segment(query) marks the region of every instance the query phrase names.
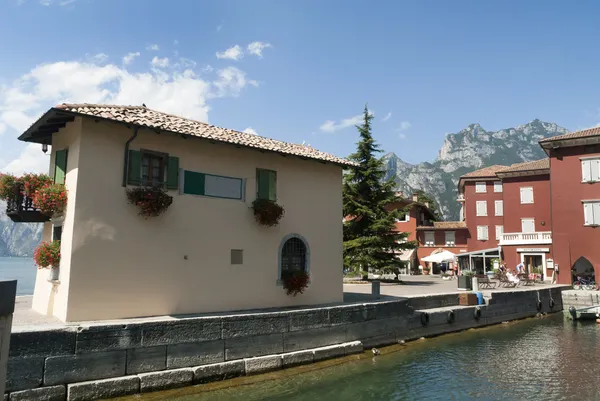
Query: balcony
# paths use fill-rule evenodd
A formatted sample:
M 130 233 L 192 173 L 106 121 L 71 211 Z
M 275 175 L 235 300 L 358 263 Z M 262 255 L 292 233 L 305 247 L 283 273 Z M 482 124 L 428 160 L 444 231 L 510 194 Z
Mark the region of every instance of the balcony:
M 499 245 L 531 245 L 552 244 L 552 236 L 551 232 L 520 232 L 518 233 L 506 233 L 502 234 Z
M 34 206 L 32 199 L 22 194 L 22 188 L 17 187 L 15 190 L 15 196 L 11 199 L 7 200 L 6 214 L 13 222 L 20 223 L 40 223 L 49 221 L 49 216 L 42 214 L 39 209 Z

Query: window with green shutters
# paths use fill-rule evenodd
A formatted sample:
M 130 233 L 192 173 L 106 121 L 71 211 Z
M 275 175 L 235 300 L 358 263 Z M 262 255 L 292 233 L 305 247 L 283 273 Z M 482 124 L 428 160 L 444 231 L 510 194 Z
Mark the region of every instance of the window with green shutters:
M 60 150 L 56 150 L 55 155 L 54 178 L 54 182 L 60 184 L 64 184 L 67 170 L 67 166 L 68 150 L 66 149 L 62 149 Z
M 257 193 L 257 199 L 265 199 L 269 200 L 276 201 L 277 197 L 276 187 L 277 181 L 277 175 L 276 171 L 263 169 L 256 169 Z
M 130 185 L 136 185 L 165 187 L 168 189 L 178 189 L 179 185 L 179 158 L 163 153 L 144 150 L 139 151 L 131 150 L 129 152 L 128 178 L 127 183 Z

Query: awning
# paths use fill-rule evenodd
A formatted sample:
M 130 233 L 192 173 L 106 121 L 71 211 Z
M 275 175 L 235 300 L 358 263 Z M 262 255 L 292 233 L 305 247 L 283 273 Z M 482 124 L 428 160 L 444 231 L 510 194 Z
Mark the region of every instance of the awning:
M 396 255 L 400 260 L 405 261 L 411 261 L 416 250 L 417 249 L 407 249 L 409 250 L 404 250 L 400 252 L 397 252 Z
M 476 256 L 482 256 L 485 254 L 491 254 L 496 253 L 500 254 L 500 250 L 499 246 L 494 248 L 490 248 L 488 249 L 475 251 L 457 254 L 456 256 L 458 257 L 469 256 L 469 255 Z

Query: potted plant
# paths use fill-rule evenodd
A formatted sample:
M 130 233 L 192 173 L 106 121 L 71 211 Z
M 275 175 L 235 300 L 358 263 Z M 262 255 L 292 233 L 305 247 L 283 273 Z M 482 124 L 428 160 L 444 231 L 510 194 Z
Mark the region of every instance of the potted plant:
M 424 275 L 429 275 L 430 271 L 430 267 L 427 265 L 425 266 L 424 266 L 422 270 Z
M 139 215 L 145 218 L 156 217 L 162 214 L 169 208 L 173 201 L 173 197 L 166 193 L 165 189 L 158 187 L 135 187 L 127 190 L 126 193 L 129 202 L 139 208 Z
M 277 225 L 284 214 L 284 210 L 282 206 L 278 204 L 274 201 L 266 199 L 257 199 L 253 201 L 252 206 L 253 211 L 256 221 L 260 224 L 268 227 L 272 227 Z
M 458 289 L 465 290 L 471 290 L 473 289 L 472 284 L 472 279 L 474 274 L 472 271 L 466 270 L 468 271 L 462 271 L 460 276 L 458 278 Z
M 25 196 L 33 199 L 37 190 L 45 186 L 53 184 L 53 179 L 49 176 L 45 174 L 40 174 L 26 173 L 18 180 L 22 183 Z
M 287 295 L 295 296 L 303 293 L 308 286 L 309 278 L 309 274 L 304 270 L 290 270 L 282 272 L 282 281 L 283 287 L 286 291 Z
M 15 198 L 16 194 L 15 190 L 18 183 L 18 179 L 14 175 L 8 174 L 0 174 L 0 199 L 5 201 L 10 200 Z
M 51 217 L 57 217 L 62 215 L 67 205 L 67 190 L 63 184 L 49 184 L 47 183 L 36 190 L 33 198 L 33 202 L 36 207 L 39 208 L 42 213 Z
M 61 254 L 60 253 L 60 241 L 53 241 L 51 242 L 42 242 L 34 251 L 34 260 L 38 268 L 49 268 L 50 270 L 49 280 L 54 281 L 58 280 Z

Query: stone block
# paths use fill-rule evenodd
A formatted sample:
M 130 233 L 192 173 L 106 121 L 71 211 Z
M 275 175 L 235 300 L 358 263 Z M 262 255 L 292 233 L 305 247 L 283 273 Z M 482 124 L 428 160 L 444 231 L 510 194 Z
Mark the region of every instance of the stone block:
M 13 391 L 24 390 L 38 387 L 42 384 L 43 380 L 44 358 L 10 358 L 9 356 L 7 368 L 6 391 L 11 392 Z
M 127 351 L 127 363 L 126 374 L 133 374 L 165 370 L 167 367 L 167 346 L 162 346 L 148 347 L 129 349 Z
M 153 346 L 208 341 L 221 339 L 222 323 L 221 318 L 214 318 L 203 318 L 185 319 L 176 321 L 156 322 L 139 324 L 142 326 L 142 346 L 146 347 Z
M 346 342 L 346 328 L 343 326 L 332 326 L 323 328 L 301 331 L 290 332 L 283 335 L 284 347 L 283 352 L 289 352 L 341 343 Z
M 44 384 L 49 385 L 69 383 L 102 379 L 116 377 L 125 375 L 126 367 L 126 351 L 111 351 L 86 354 L 82 354 L 71 356 L 60 356 L 47 358 L 45 362 L 44 377 Z
M 375 315 L 376 319 L 386 319 L 403 316 L 407 316 L 413 313 L 413 308 L 409 304 L 408 300 L 401 301 L 385 302 L 375 304 Z
M 326 327 L 330 325 L 329 313 L 334 308 L 323 308 L 317 309 L 302 311 L 290 312 L 290 331 L 298 331 Z
M 306 350 L 302 351 L 298 351 L 289 353 L 282 354 L 282 367 L 287 368 L 315 362 L 314 361 L 314 354 L 313 350 Z
M 354 342 L 345 343 L 344 345 L 345 355 L 348 355 L 361 353 L 365 350 L 364 349 L 362 342 L 358 341 L 354 341 Z
M 117 350 L 140 347 L 142 340 L 142 331 L 140 327 L 127 328 L 127 324 L 123 326 L 95 326 L 80 328 L 77 334 L 76 341 L 76 353 L 95 352 Z
M 243 376 L 245 373 L 245 362 L 241 359 L 236 361 L 232 361 L 200 366 L 193 369 L 194 375 L 194 383 L 205 383 L 222 380 L 229 379 L 236 377 Z
M 395 342 L 396 333 L 404 332 L 408 330 L 407 318 L 392 318 L 390 319 L 385 319 L 368 321 L 359 323 L 355 323 L 346 327 L 347 331 L 346 340 L 340 342 L 358 341 L 356 340 L 364 341 L 368 338 L 386 336 L 395 339 L 391 343 Z
M 191 368 L 181 368 L 183 369 L 168 370 L 160 372 L 146 373 L 139 374 L 138 376 L 140 380 L 140 391 L 141 393 L 182 387 L 192 385 L 194 372 Z
M 66 388 L 62 385 L 58 385 L 60 386 L 43 387 L 14 392 L 10 393 L 8 400 L 13 401 L 30 401 L 34 400 L 53 401 L 65 401 L 66 397 Z
M 246 375 L 257 374 L 275 370 L 282 369 L 282 357 L 279 355 L 269 355 L 271 356 L 266 356 L 246 359 L 244 360 L 245 364 L 245 369 Z
M 331 325 L 342 325 L 372 320 L 376 319 L 376 306 L 372 304 L 366 304 L 362 305 L 345 306 L 333 308 L 329 311 Z
M 216 340 L 203 342 L 171 345 L 167 346 L 167 369 L 187 367 L 223 362 L 225 359 L 224 340 Z
M 68 385 L 67 401 L 89 401 L 131 395 L 139 393 L 140 389 L 140 379 L 136 376 L 127 376 L 123 377 L 76 383 Z
M 223 326 L 222 339 L 228 339 L 242 337 L 281 333 L 289 331 L 290 317 L 288 313 L 274 313 L 262 315 L 252 315 L 230 316 L 223 318 Z
M 11 335 L 9 357 L 43 357 L 65 355 L 73 354 L 75 351 L 76 338 L 77 332 L 72 328 L 68 329 L 14 332 Z
M 345 347 L 344 343 L 339 345 L 333 345 L 331 346 L 318 348 L 314 350 L 314 360 L 315 362 L 319 361 L 333 358 L 343 356 L 345 355 Z
M 257 336 L 233 338 L 225 340 L 225 360 L 231 360 L 281 353 L 283 352 L 283 334 L 279 333 L 280 334 L 261 335 Z

